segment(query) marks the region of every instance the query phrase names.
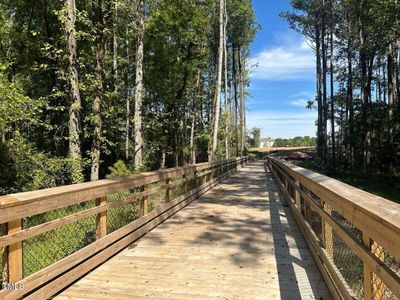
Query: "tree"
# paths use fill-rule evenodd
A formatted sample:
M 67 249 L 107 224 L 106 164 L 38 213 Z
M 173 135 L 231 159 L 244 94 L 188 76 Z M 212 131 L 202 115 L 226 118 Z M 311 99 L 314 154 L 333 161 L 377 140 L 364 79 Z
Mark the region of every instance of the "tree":
M 0 179 L 0 193 L 46 187 L 86 180 L 105 178 L 110 169 L 114 175 L 178 166 L 190 163 L 207 161 L 213 148 L 214 161 L 239 154 L 244 142 L 239 140 L 240 132 L 245 139 L 245 106 L 249 76 L 245 61 L 249 56 L 249 46 L 257 29 L 251 0 L 222 1 L 222 31 L 221 26 L 221 3 L 213 0 L 199 1 L 175 0 L 118 0 L 10 1 L 0 0 L 0 114 L 3 122 L 0 126 L 0 151 L 2 155 Z M 28 174 L 20 174 L 26 168 Z
M 80 159 L 81 155 L 80 136 L 80 121 L 81 99 L 79 87 L 79 81 L 77 61 L 77 45 L 75 36 L 76 34 L 75 26 L 76 18 L 76 13 L 75 0 L 65 0 L 65 9 L 67 13 L 64 23 L 64 28 L 66 39 L 68 58 L 68 92 L 70 100 L 69 115 L 69 152 L 72 158 L 76 159 Z
M 92 108 L 93 139 L 92 141 L 91 154 L 92 162 L 90 179 L 93 181 L 99 179 L 100 160 L 101 148 L 101 143 L 102 135 L 101 137 L 102 125 L 101 106 L 103 101 L 104 85 L 103 79 L 105 53 L 106 35 L 105 31 L 107 23 L 106 17 L 103 10 L 102 0 L 93 1 L 93 24 L 96 34 L 96 43 L 95 66 L 95 80 L 93 84 L 95 88 L 94 93 L 94 98 Z
M 305 35 L 316 51 L 317 85 L 316 97 L 318 108 L 318 145 L 319 161 L 326 167 L 344 167 L 360 168 L 367 175 L 374 171 L 394 174 L 397 166 L 400 113 L 398 97 L 398 63 L 395 58 L 399 56 L 399 25 L 398 12 L 400 7 L 397 0 L 380 1 L 328 0 L 292 0 L 293 12 L 283 14 L 293 28 Z M 329 109 L 327 106 L 326 71 L 330 77 L 330 86 Z M 328 116 L 330 119 L 330 137 L 326 133 Z M 331 157 L 327 156 L 326 142 L 329 142 Z M 331 62 L 327 71 L 327 58 Z
M 259 147 L 260 143 L 261 133 L 261 129 L 256 127 L 254 127 L 253 129 L 252 127 L 251 134 L 253 139 L 253 143 L 252 147 Z
M 221 98 L 222 71 L 224 52 L 224 44 L 225 46 L 224 38 L 225 40 L 224 33 L 224 11 L 225 7 L 224 0 L 219 0 L 219 38 L 218 55 L 216 71 L 215 96 L 214 94 L 214 112 L 213 123 L 212 140 L 212 144 L 210 156 L 210 161 L 216 160 L 216 153 L 218 142 L 218 134 L 220 114 Z
M 136 62 L 136 71 L 135 94 L 135 104 L 134 127 L 135 146 L 134 155 L 134 166 L 137 168 L 141 167 L 143 163 L 142 153 L 143 149 L 142 126 L 142 108 L 143 86 L 143 57 L 144 41 L 145 5 L 144 0 L 139 0 L 137 10 L 138 15 L 137 16 L 137 39 Z

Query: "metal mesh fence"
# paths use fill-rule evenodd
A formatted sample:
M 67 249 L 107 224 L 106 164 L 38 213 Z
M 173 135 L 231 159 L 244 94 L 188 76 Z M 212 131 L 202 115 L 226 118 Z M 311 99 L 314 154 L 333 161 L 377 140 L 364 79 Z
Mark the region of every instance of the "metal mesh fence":
M 400 299 L 394 295 L 390 288 L 385 285 L 375 273 L 372 273 L 371 282 L 372 291 L 372 295 L 373 299 L 394 300 Z M 373 242 L 371 248 L 372 251 L 378 258 L 380 260 L 396 274 L 400 277 L 400 262 L 398 261 L 386 251 L 384 251 L 384 248 Z
M 371 299 L 394 300 L 400 300 L 382 281 L 375 273 L 371 272 L 371 282 L 369 291 L 364 291 L 364 266 L 363 262 L 353 250 L 342 239 L 338 233 L 327 223 L 323 222 L 319 213 L 311 209 L 310 226 L 319 239 L 324 245 L 326 252 L 331 258 L 342 279 L 350 289 L 354 298 L 359 299 L 364 299 L 365 295 L 371 294 Z M 341 214 L 324 203 L 324 211 L 332 217 L 341 227 L 346 233 L 355 239 L 361 244 L 363 244 L 363 233 Z M 400 278 L 400 261 L 397 260 L 378 244 L 371 242 L 370 251 Z M 301 185 L 300 188 L 317 204 L 322 208 L 323 202 L 314 194 Z M 306 219 L 306 201 L 302 195 L 300 198 L 300 211 Z M 276 174 L 284 185 L 286 179 L 281 172 L 285 172 L 276 167 Z M 294 201 L 295 198 L 295 189 L 290 183 L 287 188 L 287 191 Z M 294 182 L 294 178 L 289 175 L 288 178 Z
M 96 240 L 96 215 L 93 215 L 51 231 L 40 234 L 27 239 L 22 242 L 23 250 L 23 276 L 26 277 L 55 263 L 92 243 Z M 107 233 L 110 233 L 128 224 L 137 219 L 141 216 L 141 202 L 139 198 L 131 202 L 113 207 L 107 211 Z M 28 217 L 22 219 L 22 228 L 25 229 L 29 228 L 81 212 L 96 206 L 96 200 L 94 199 L 82 203 Z M 214 178 L 222 174 L 228 170 L 223 170 L 210 172 L 210 170 L 194 171 L 186 175 L 189 179 L 187 183 L 182 182 L 170 189 L 170 201 Z M 162 189 L 160 191 L 148 196 L 148 212 L 158 208 L 166 202 L 166 191 Z M 141 187 L 123 191 L 107 195 L 107 203 L 123 200 L 141 191 Z M 2 254 L 6 248 L 0 248 L 0 290 L 4 284 L 2 280 L 8 277 L 3 275 L 4 260 L 7 256 Z M 154 189 L 166 184 L 166 180 L 147 185 L 146 190 Z M 0 224 L 0 236 L 6 235 L 6 226 Z M 182 177 L 171 178 L 170 183 L 176 183 L 182 179 Z M 199 176 L 196 178 L 191 178 L 195 175 Z
M 38 235 L 23 241 L 23 275 L 25 277 L 46 267 L 60 260 L 95 241 L 96 237 L 96 217 L 92 216 L 70 224 L 61 227 L 55 230 Z M 95 200 L 51 211 L 23 219 L 23 229 L 28 228 L 57 219 L 64 217 L 68 215 L 88 209 L 95 206 Z
M 117 206 L 108 210 L 107 213 L 107 233 L 110 233 L 132 222 L 137 219 L 140 215 L 140 204 L 139 200 L 138 200 L 125 204 Z M 107 202 L 121 201 L 129 196 L 134 194 L 136 192 L 140 192 L 140 189 L 136 188 L 137 189 L 128 190 L 112 194 L 107 196 Z
M 343 277 L 352 291 L 354 295 L 357 299 L 364 299 L 364 281 L 363 262 L 354 252 L 340 237 L 335 230 L 332 230 L 333 238 L 333 259 L 336 266 L 340 273 Z

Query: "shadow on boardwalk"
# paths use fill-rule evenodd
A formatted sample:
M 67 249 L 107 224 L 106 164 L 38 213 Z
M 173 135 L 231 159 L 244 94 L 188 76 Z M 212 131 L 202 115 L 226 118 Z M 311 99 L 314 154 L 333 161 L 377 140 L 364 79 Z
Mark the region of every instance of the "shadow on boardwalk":
M 269 173 L 264 172 L 263 162 L 259 161 L 251 164 L 182 210 L 139 240 L 60 294 L 59 299 L 70 297 L 101 299 L 115 297 L 119 299 L 139 298 L 172 299 L 330 299 L 329 293 L 305 243 L 301 236 L 287 207 L 283 205 L 278 189 Z M 104 283 L 104 277 L 109 279 Z

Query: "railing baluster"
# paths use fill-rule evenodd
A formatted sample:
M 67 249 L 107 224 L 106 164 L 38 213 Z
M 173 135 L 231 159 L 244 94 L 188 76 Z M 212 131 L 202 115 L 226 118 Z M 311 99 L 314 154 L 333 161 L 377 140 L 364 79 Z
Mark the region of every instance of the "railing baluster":
M 299 181 L 295 180 L 294 182 L 295 186 L 294 185 L 295 195 L 295 199 L 296 205 L 301 212 L 301 196 L 298 190 L 300 187 Z
M 188 191 L 188 184 L 187 177 L 188 179 L 187 173 L 186 173 L 182 175 L 183 185 L 183 192 L 185 195 Z
M 14 283 L 23 278 L 23 267 L 22 242 L 17 242 L 8 246 L 8 267 L 9 275 L 8 277 L 9 283 Z M 8 234 L 11 234 L 22 230 L 22 219 L 12 221 L 8 222 L 7 226 L 7 230 Z
M 171 190 L 169 186 L 168 186 L 171 182 L 171 178 L 167 178 L 166 181 L 167 188 L 166 186 L 166 188 L 165 201 L 168 202 L 172 199 L 170 199 L 171 194 Z
M 96 216 L 96 238 L 99 239 L 106 236 L 107 234 L 107 213 L 105 210 L 104 212 L 98 213 Z M 96 200 L 96 206 L 98 206 L 105 205 L 107 202 L 107 197 L 104 196 L 97 199 Z
M 371 275 L 372 275 L 371 271 L 369 267 L 366 263 L 363 263 L 364 283 L 364 299 L 372 300 L 372 279 Z M 363 243 L 369 250 L 371 247 L 371 241 L 369 237 L 366 233 L 363 233 Z
M 143 196 L 140 202 L 140 208 L 141 216 L 145 216 L 148 212 L 148 196 Z M 147 190 L 147 185 L 143 185 L 141 188 L 141 191 L 144 192 Z

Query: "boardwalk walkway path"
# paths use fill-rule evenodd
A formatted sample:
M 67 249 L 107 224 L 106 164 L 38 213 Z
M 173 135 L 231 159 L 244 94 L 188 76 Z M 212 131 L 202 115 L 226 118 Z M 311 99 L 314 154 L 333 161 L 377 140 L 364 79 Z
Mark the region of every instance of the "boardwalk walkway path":
M 237 173 L 192 203 L 162 224 L 61 293 L 56 299 L 201 299 L 331 299 L 324 281 L 288 208 L 283 205 L 283 200 L 270 174 L 264 172 L 263 162 L 257 160 L 243 168 Z

